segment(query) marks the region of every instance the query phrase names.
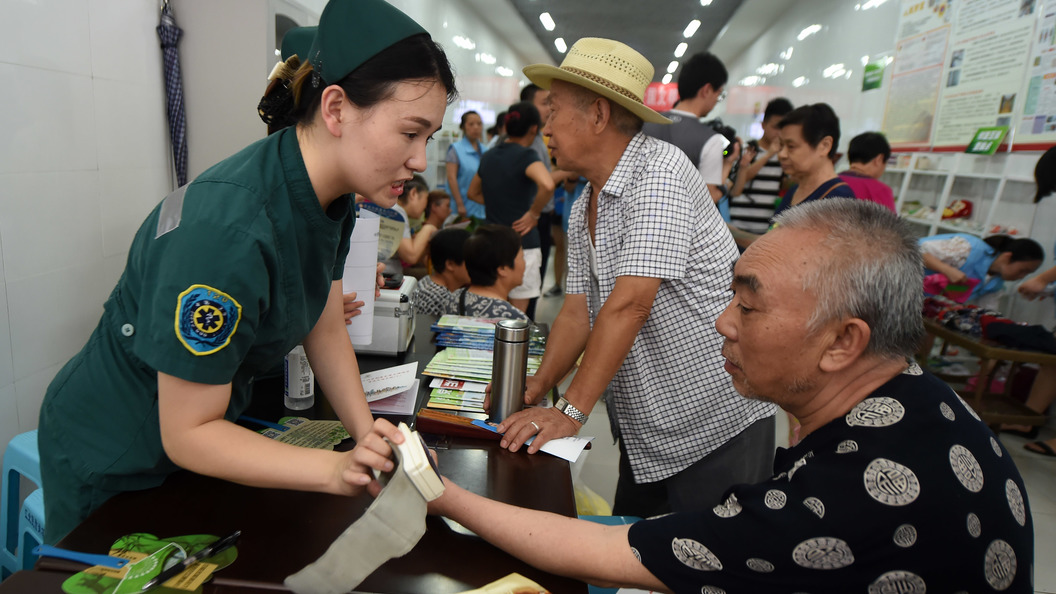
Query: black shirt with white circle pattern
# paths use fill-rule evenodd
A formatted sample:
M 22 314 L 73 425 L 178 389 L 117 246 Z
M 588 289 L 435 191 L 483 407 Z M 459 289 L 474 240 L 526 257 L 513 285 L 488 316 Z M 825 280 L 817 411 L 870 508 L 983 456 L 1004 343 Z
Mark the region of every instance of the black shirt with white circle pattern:
M 708 512 L 673 514 L 636 523 L 630 528 L 629 543 L 644 565 L 673 591 L 698 593 L 781 592 L 826 593 L 1031 592 L 1034 552 L 1033 527 L 1024 483 L 1009 454 L 974 413 L 944 382 L 914 366 L 889 381 L 846 415 L 818 429 L 793 448 L 778 450 L 771 481 L 732 488 L 726 501 Z

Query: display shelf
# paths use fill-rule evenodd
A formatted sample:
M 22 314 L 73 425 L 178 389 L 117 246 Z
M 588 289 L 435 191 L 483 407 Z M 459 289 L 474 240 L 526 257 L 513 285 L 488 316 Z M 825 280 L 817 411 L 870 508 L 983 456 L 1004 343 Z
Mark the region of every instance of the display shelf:
M 1022 184 L 1033 184 L 1033 178 L 1027 175 L 1038 157 L 1026 154 L 972 155 L 961 153 L 911 153 L 894 156 L 892 161 L 900 166 L 887 169 L 898 176 L 890 179 L 896 186 L 896 209 L 909 222 L 928 227 L 927 235 L 949 232 L 961 232 L 981 236 L 1012 229 L 1020 235 L 1029 235 L 1033 220 L 1034 206 L 1020 197 Z M 958 200 L 971 201 L 973 212 L 964 224 L 941 218 L 943 211 Z M 924 217 L 907 214 L 922 209 L 934 209 L 928 216 Z M 1006 192 L 1008 182 L 1015 184 L 1012 191 Z
M 940 222 L 935 225 L 937 229 L 958 233 L 966 233 L 982 237 L 986 229 Z
M 903 216 L 903 219 L 907 222 L 920 225 L 929 226 L 933 225 L 934 221 L 930 219 L 914 217 L 910 216 Z

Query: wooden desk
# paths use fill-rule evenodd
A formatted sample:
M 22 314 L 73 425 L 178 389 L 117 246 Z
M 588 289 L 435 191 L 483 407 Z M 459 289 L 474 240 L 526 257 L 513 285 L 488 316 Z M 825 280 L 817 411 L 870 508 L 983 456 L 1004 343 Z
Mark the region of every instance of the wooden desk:
M 160 537 L 194 534 L 224 534 L 241 528 L 238 560 L 213 576 L 215 585 L 283 590 L 283 580 L 323 554 L 332 541 L 367 508 L 372 499 L 366 494 L 352 498 L 316 493 L 252 488 L 183 471 L 171 475 L 160 488 L 120 494 L 104 504 L 57 545 L 78 551 L 106 551 L 120 535 L 144 531 Z M 361 591 L 392 593 L 452 593 L 479 587 L 516 571 L 557 592 L 586 592 L 585 584 L 536 570 L 441 518 L 428 517 L 426 534 L 414 549 L 404 557 L 390 560 L 359 586 Z M 437 453 L 441 472 L 467 489 L 496 500 L 570 516 L 576 513 L 568 463 L 552 456 L 507 452 L 493 442 L 465 440 Z M 43 558 L 37 562 L 37 570 L 73 573 L 84 567 L 61 559 Z
M 1040 352 L 1011 349 L 989 341 L 972 337 L 945 327 L 933 320 L 924 318 L 925 332 L 945 341 L 947 345 L 954 345 L 980 357 L 980 373 L 973 392 L 963 389 L 957 390 L 987 424 L 993 427 L 1005 423 L 1037 426 L 1045 424 L 1047 417 L 1028 408 L 1024 404 L 1008 395 L 1012 384 L 1011 378 L 1023 363 L 1031 363 L 1056 366 L 1056 355 Z M 1013 365 L 1003 394 L 993 394 L 988 391 L 1000 361 L 1010 361 Z M 932 347 L 930 342 L 923 346 L 918 356 L 921 366 L 925 364 Z
M 69 534 L 57 546 L 80 551 L 105 552 L 120 535 L 143 531 L 161 537 L 195 534 L 225 534 L 240 528 L 239 557 L 232 565 L 218 572 L 211 583 L 218 587 L 283 590 L 283 580 L 323 554 L 336 537 L 366 509 L 372 500 L 366 493 L 354 498 L 296 491 L 252 488 L 183 471 L 173 474 L 158 488 L 121 494 L 109 500 Z M 408 555 L 387 562 L 359 585 L 360 591 L 388 593 L 453 593 L 480 587 L 516 571 L 555 592 L 587 592 L 585 583 L 551 575 L 528 566 L 449 521 L 432 516 L 427 519 L 427 532 Z M 510 453 L 492 441 L 451 438 L 437 450 L 440 472 L 466 489 L 498 501 L 573 517 L 577 516 L 568 462 L 547 454 Z M 419 359 L 421 369 L 436 351 L 427 322 L 419 319 L 411 351 L 399 358 L 361 357 L 361 368 L 369 371 Z M 282 405 L 280 377 L 277 397 L 255 397 L 251 416 L 268 419 L 294 413 L 317 418 L 335 418 L 322 397 L 310 411 L 286 411 Z M 84 566 L 46 557 L 38 561 L 37 570 L 71 573 L 82 570 Z M 428 391 L 424 387 L 417 402 L 420 408 Z

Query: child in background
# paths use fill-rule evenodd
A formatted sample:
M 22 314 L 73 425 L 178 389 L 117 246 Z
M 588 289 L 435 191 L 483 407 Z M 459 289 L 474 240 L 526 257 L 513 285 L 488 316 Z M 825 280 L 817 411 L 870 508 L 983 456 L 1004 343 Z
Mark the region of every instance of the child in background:
M 464 250 L 465 266 L 470 278 L 470 285 L 455 292 L 451 305 L 445 313 L 485 318 L 530 319 L 527 315 L 507 301 L 510 291 L 522 283 L 525 272 L 525 258 L 520 235 L 510 227 L 502 225 L 483 225 L 476 230 L 465 243 Z
M 453 218 L 451 214 L 450 201 L 450 196 L 446 191 L 440 190 L 434 190 L 428 193 L 424 216 L 425 214 L 425 224 L 430 224 L 434 226 L 438 229 L 444 228 Z
M 429 245 L 429 254 L 433 269 L 432 274 L 422 277 L 416 286 L 411 296 L 411 302 L 416 313 L 432 315 L 441 315 L 449 312 L 453 304 L 452 292 L 466 285 L 470 282 L 463 256 L 464 245 L 471 234 L 463 229 L 454 228 L 440 230 L 432 238 Z M 441 192 L 446 210 L 450 210 L 448 194 Z
M 985 295 L 996 292 L 1003 288 L 1004 282 L 1019 280 L 1039 269 L 1044 257 L 1044 249 L 1036 242 L 1027 238 L 1014 238 L 1004 235 L 995 235 L 982 239 L 970 234 L 958 233 L 938 235 L 922 238 L 920 244 L 926 276 L 937 273 L 945 275 L 950 284 L 963 284 L 968 278 L 979 280 L 969 299 L 974 301 Z

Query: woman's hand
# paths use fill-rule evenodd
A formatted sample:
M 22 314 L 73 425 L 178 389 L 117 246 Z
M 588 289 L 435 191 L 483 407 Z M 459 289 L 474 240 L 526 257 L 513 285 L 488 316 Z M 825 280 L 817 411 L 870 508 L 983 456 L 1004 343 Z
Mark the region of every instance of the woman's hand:
M 376 419 L 369 433 L 356 444 L 355 448 L 340 458 L 341 462 L 336 471 L 340 493 L 354 495 L 360 493 L 364 487 L 374 481 L 372 469 L 387 473 L 395 467 L 391 459 L 392 451 L 389 441 L 396 444 L 403 443 L 404 439 L 398 428 L 385 419 Z
M 346 325 L 351 324 L 351 320 L 362 313 L 361 308 L 365 305 L 364 301 L 357 300 L 358 295 L 357 292 L 343 293 L 343 308 L 345 321 Z M 382 263 L 377 263 L 377 272 L 375 294 L 375 299 L 380 298 L 380 290 L 385 282 L 382 273 L 386 264 Z
M 351 320 L 362 313 L 361 308 L 365 305 L 365 301 L 357 301 L 357 292 L 351 292 L 343 294 L 343 305 L 344 317 L 346 325 L 351 324 Z
M 1029 300 L 1032 300 L 1046 297 L 1042 294 L 1048 285 L 1038 275 L 1021 283 L 1018 289 L 1019 294 Z
M 530 210 L 511 224 L 512 228 L 522 236 L 526 235 L 537 226 L 539 217 Z
M 966 282 L 968 277 L 964 272 L 956 268 L 951 267 L 947 270 L 942 272 L 947 278 L 951 284 L 962 284 Z

